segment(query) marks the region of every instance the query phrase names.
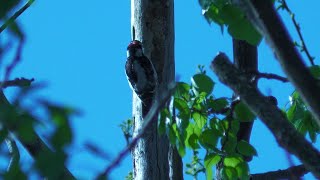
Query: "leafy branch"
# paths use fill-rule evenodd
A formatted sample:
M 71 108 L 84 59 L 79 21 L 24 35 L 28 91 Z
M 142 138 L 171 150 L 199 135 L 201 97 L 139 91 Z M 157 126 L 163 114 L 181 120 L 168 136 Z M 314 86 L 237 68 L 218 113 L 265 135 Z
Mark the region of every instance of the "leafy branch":
M 314 176 L 320 178 L 320 154 L 318 150 L 310 143 L 298 132 L 295 129 L 280 109 L 269 101 L 267 97 L 263 96 L 261 92 L 250 84 L 250 80 L 233 65 L 225 54 L 221 53 L 214 58 L 211 66 L 213 70 L 219 78 L 220 81 L 230 87 L 236 94 L 240 95 L 241 99 L 245 104 L 249 106 L 250 110 L 256 114 L 262 121 L 271 131 L 275 137 L 280 146 L 284 148 L 289 152 L 293 154 L 302 161 L 306 168 L 312 172 Z
M 311 56 L 305 42 L 301 32 L 301 28 L 299 24 L 297 22 L 295 18 L 295 15 L 288 6 L 286 2 L 286 0 L 279 0 L 277 1 L 281 4 L 280 5 L 278 8 L 286 10 L 290 16 L 297 32 L 301 42 L 301 45 L 295 43 L 297 46 L 301 48 L 300 50 L 301 52 L 305 52 L 311 64 L 311 65 L 315 65 L 314 60 L 315 58 Z

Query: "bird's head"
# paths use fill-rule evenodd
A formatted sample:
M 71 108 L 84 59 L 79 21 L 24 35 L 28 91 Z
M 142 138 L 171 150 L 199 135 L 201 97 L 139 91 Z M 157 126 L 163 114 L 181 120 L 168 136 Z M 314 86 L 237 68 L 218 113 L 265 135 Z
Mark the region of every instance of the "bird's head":
M 134 41 L 131 41 L 127 48 L 127 54 L 128 58 L 129 56 L 133 56 L 138 57 L 143 56 L 142 44 L 141 42 L 137 40 L 132 40 Z

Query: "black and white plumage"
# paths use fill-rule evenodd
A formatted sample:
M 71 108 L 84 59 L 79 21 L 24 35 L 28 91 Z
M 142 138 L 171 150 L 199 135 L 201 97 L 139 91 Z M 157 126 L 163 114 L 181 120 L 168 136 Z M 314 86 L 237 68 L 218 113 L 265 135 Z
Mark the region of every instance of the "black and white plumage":
M 125 69 L 128 81 L 131 88 L 136 94 L 144 104 L 147 100 L 153 99 L 157 86 L 157 75 L 154 67 L 152 63 L 143 53 L 142 45 L 140 41 L 134 40 L 128 45 L 127 52 L 127 59 L 125 67 Z

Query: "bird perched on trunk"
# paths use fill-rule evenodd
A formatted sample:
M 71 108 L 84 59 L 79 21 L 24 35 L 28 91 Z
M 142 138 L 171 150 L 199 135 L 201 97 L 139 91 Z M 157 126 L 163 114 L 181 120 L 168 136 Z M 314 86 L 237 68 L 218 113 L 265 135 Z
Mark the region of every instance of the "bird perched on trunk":
M 158 83 L 157 75 L 154 67 L 151 61 L 144 55 L 141 42 L 137 40 L 132 40 L 134 41 L 131 41 L 127 48 L 127 59 L 125 67 L 125 69 L 128 81 L 131 88 L 144 104 L 148 102 L 152 101 L 153 98 L 155 94 Z

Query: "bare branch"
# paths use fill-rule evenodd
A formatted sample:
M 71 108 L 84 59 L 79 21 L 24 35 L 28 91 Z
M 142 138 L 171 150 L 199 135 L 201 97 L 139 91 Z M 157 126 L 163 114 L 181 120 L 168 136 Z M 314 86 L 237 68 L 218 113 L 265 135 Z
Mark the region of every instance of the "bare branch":
M 262 73 L 258 72 L 260 73 L 256 73 L 256 78 L 262 78 L 271 79 L 278 80 L 284 82 L 284 83 L 289 82 L 287 78 L 280 76 L 276 74 L 268 73 Z
M 117 167 L 123 159 L 137 143 L 140 138 L 141 138 L 152 123 L 156 123 L 153 121 L 158 119 L 153 117 L 158 114 L 157 113 L 166 103 L 169 100 L 175 89 L 175 85 L 171 87 L 167 91 L 162 94 L 162 98 L 158 101 L 155 101 L 150 110 L 147 114 L 144 119 L 144 125 L 140 131 L 124 149 L 120 151 L 114 160 L 107 167 L 104 171 L 105 172 L 100 173 L 95 179 L 99 179 L 101 178 L 109 175 L 113 169 Z
M 304 166 L 305 165 L 300 165 L 296 166 L 293 166 L 289 168 L 283 170 L 273 171 L 268 172 L 264 173 L 252 174 L 251 176 L 251 180 L 261 180 L 280 179 L 299 179 L 309 172 Z
M 34 1 L 35 0 L 28 0 L 28 2 L 11 17 L 7 20 L 5 22 L 0 28 L 0 34 L 13 22 L 27 9 L 29 8 Z
M 22 78 L 15 78 L 17 79 L 1 82 L 0 81 L 0 85 L 2 88 L 13 87 L 27 87 L 31 85 L 31 84 L 34 80 L 34 78 L 30 79 Z
M 22 40 L 20 40 L 15 56 L 11 63 L 6 67 L 5 75 L 4 76 L 4 80 L 3 82 L 9 81 L 8 80 L 10 76 L 12 71 L 21 60 L 22 49 L 23 47 L 24 41 Z M 4 84 L 4 83 L 0 85 L 0 89 L 2 89 Z
M 301 160 L 307 169 L 311 171 L 316 178 L 320 178 L 320 154 L 318 150 L 299 133 L 287 119 L 283 112 L 257 89 L 252 83 L 246 74 L 241 72 L 231 63 L 226 55 L 222 53 L 216 56 L 211 65 L 212 68 L 219 78 L 221 82 L 228 86 L 237 94 L 238 94 L 243 102 L 248 105 L 248 106 L 270 130 L 275 137 L 279 145 L 284 148 L 289 152 L 295 155 L 299 159 Z
M 317 80 L 313 77 L 311 73 L 304 63 L 300 53 L 297 50 L 289 34 L 277 12 L 274 7 L 271 1 L 243 0 L 232 0 L 232 2 L 238 5 L 246 14 L 248 18 L 264 37 L 276 55 L 276 59 L 280 62 L 282 68 L 286 74 L 288 78 L 293 84 L 312 113 L 315 118 L 318 125 L 320 128 L 320 87 L 317 82 Z

